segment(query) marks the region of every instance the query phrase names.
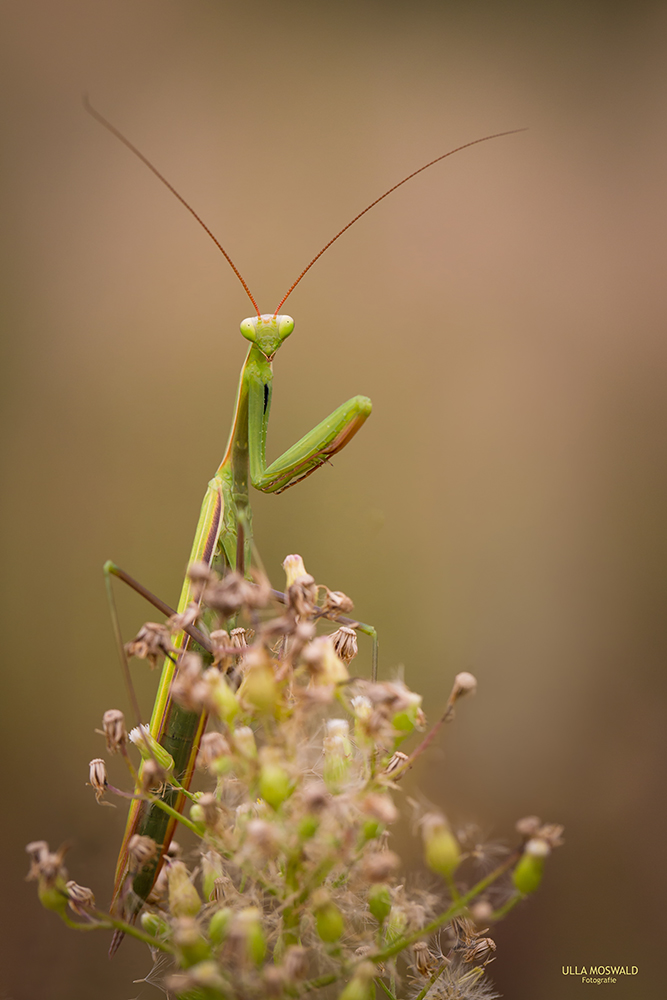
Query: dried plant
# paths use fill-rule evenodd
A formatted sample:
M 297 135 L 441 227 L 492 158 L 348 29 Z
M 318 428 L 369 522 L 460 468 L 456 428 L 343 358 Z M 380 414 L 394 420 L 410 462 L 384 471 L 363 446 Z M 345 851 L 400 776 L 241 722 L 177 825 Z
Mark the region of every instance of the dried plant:
M 426 726 L 420 698 L 401 681 L 373 681 L 354 676 L 350 668 L 357 651 L 355 629 L 349 624 L 319 636 L 315 627 L 353 609 L 349 597 L 316 585 L 297 556 L 287 557 L 286 605 L 278 605 L 264 577 L 251 584 L 232 573 L 223 578 L 193 566 L 201 603 L 167 626 L 146 625 L 127 650 L 154 663 L 158 655 L 172 655 L 171 631 L 194 623 L 208 636 L 211 654 L 180 653 L 172 694 L 186 710 L 209 713 L 209 730 L 201 741 L 199 764 L 210 780 L 210 790 L 188 795 L 190 809 L 179 820 L 198 836 L 198 849 L 188 868 L 176 848 L 136 835 L 129 844 L 130 865 L 113 915 L 97 910 L 92 892 L 67 879 L 63 848 L 53 854 L 43 840 L 27 846 L 32 862 L 29 878 L 37 881 L 40 901 L 76 930 L 110 929 L 148 944 L 164 991 L 183 1000 L 250 1000 L 254 998 L 337 997 L 341 1000 L 370 1000 L 378 995 L 434 1000 L 490 1000 L 497 995 L 486 971 L 497 950 L 488 928 L 539 886 L 546 857 L 561 841 L 562 828 L 529 816 L 516 824 L 521 841 L 513 850 L 484 849 L 473 830 L 454 831 L 442 811 L 422 810 L 417 823 L 425 863 L 439 883 L 439 893 L 410 890 L 403 879 L 401 860 L 391 846 L 391 827 L 399 817 L 399 781 L 445 723 L 452 721 L 457 700 L 475 691 L 477 681 L 468 673 L 457 674 L 440 719 L 421 741 L 414 735 Z M 90 783 L 99 802 L 110 792 L 160 803 L 164 787 L 178 787 L 168 753 L 140 726 L 127 736 L 122 712 L 109 710 L 102 723 L 108 751 L 125 756 L 135 786 L 132 794 L 110 787 L 102 758 L 90 762 Z M 160 873 L 136 925 L 124 919 L 136 874 L 155 866 Z M 144 759 L 138 772 L 127 749 L 128 737 Z

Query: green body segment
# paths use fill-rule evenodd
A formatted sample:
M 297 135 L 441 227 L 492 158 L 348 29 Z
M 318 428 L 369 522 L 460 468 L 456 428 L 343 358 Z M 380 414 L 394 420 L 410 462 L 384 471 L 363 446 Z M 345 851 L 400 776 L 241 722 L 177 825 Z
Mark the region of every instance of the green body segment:
M 269 314 L 244 320 L 240 331 L 252 343 L 241 373 L 233 424 L 225 455 L 205 494 L 189 561 L 230 568 L 236 567 L 238 523 L 244 525 L 243 573 L 249 570 L 252 524 L 248 484 L 264 492 L 278 493 L 314 472 L 350 441 L 372 411 L 369 398 L 359 395 L 344 403 L 268 467 L 266 463 L 266 441 L 272 390 L 272 358 L 294 326 L 289 316 Z M 156 804 L 134 800 L 131 804 L 124 839 L 118 861 L 112 907 L 117 909 L 122 899 L 123 916 L 133 920 L 152 889 L 177 822 Z M 170 696 L 176 665 L 169 659 L 165 659 L 150 725 L 151 733 L 174 759 L 176 779 L 187 789 L 190 785 L 206 717 L 183 709 Z M 128 893 L 128 842 L 134 833 L 151 837 L 158 845 L 157 857 L 132 878 L 132 891 Z M 185 795 L 172 787 L 167 787 L 161 798 L 179 812 L 183 809 Z M 193 599 L 193 585 L 186 576 L 177 609 L 183 612 Z M 175 649 L 198 648 L 183 632 L 174 641 Z

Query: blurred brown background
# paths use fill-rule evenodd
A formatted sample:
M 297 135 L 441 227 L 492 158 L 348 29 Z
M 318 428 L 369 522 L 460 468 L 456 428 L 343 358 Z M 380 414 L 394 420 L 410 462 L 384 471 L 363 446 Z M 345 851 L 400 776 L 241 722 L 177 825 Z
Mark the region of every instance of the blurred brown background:
M 99 808 L 86 784 L 88 760 L 104 750 L 95 730 L 106 707 L 126 707 L 103 590 L 101 563 L 110 556 L 170 601 L 176 600 L 203 489 L 223 452 L 244 348 L 237 323 L 252 310 L 235 278 L 203 233 L 151 175 L 81 109 L 83 92 L 151 157 L 222 238 L 267 312 L 318 248 L 360 208 L 400 177 L 449 148 L 488 133 L 526 125 L 530 131 L 467 150 L 417 178 L 363 220 L 318 263 L 288 303 L 297 330 L 277 359 L 269 448 L 272 458 L 343 400 L 360 391 L 374 399 L 373 419 L 334 464 L 283 496 L 256 498 L 256 536 L 277 584 L 281 557 L 298 550 L 318 579 L 353 595 L 359 615 L 379 626 L 385 675 L 401 666 L 435 720 L 456 670 L 472 670 L 481 686 L 434 753 L 411 774 L 407 792 L 441 805 L 456 824 L 475 822 L 491 837 L 511 838 L 515 819 L 532 812 L 567 826 L 567 845 L 550 860 L 542 892 L 499 926 L 494 982 L 512 1000 L 564 1000 L 586 989 L 562 965 L 635 964 L 640 975 L 611 987 L 615 1000 L 663 996 L 656 943 L 664 931 L 665 422 L 667 9 L 663 3 L 308 2 L 4 1 L 1 7 L 3 416 L 3 878 L 0 996 L 5 1000 L 158 997 L 150 985 L 131 985 L 151 969 L 146 950 L 132 941 L 108 964 L 105 935 L 75 935 L 39 908 L 33 886 L 23 883 L 28 839 L 73 840 L 69 873 L 107 903 L 125 811 Z M 148 615 L 137 601 L 121 596 L 126 634 Z M 396 845 L 407 856 L 411 844 L 406 826 Z M 141 684 L 147 706 L 156 678 Z

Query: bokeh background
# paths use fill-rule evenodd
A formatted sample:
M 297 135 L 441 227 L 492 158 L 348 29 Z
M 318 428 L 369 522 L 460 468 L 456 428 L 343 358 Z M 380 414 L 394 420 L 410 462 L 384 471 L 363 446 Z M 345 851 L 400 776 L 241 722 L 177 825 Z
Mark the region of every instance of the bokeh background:
M 104 935 L 75 935 L 42 910 L 25 878 L 27 840 L 72 841 L 69 873 L 107 903 L 125 809 L 98 808 L 86 783 L 88 760 L 104 750 L 94 731 L 105 708 L 126 706 L 103 589 L 101 563 L 110 556 L 168 600 L 176 600 L 203 489 L 223 451 L 245 346 L 237 325 L 251 310 L 237 281 L 208 239 L 144 167 L 81 110 L 83 92 L 159 166 L 222 238 L 267 312 L 319 247 L 360 208 L 400 177 L 449 148 L 488 133 L 525 126 L 530 131 L 469 149 L 420 176 L 364 219 L 319 262 L 288 303 L 296 331 L 276 360 L 269 452 L 274 457 L 343 400 L 360 391 L 373 397 L 374 416 L 335 463 L 281 497 L 257 497 L 255 521 L 261 552 L 277 585 L 283 555 L 298 550 L 317 579 L 353 595 L 359 616 L 378 625 L 385 677 L 402 669 L 435 720 L 457 670 L 472 670 L 481 686 L 437 747 L 411 774 L 402 794 L 440 805 L 455 824 L 477 823 L 485 836 L 512 839 L 514 820 L 530 812 L 567 825 L 567 845 L 550 860 L 542 891 L 498 928 L 494 982 L 512 1000 L 562 1000 L 586 989 L 561 966 L 637 964 L 639 975 L 610 987 L 616 1000 L 664 996 L 657 944 L 664 933 L 665 506 L 666 326 L 667 6 L 658 2 L 355 2 L 3 0 L 1 11 L 3 487 L 2 879 L 0 996 L 5 1000 L 155 997 L 146 951 L 131 941 L 108 963 Z M 126 635 L 150 614 L 132 597 L 119 596 Z M 418 872 L 419 858 L 406 823 L 395 844 Z M 147 707 L 156 678 L 139 683 Z

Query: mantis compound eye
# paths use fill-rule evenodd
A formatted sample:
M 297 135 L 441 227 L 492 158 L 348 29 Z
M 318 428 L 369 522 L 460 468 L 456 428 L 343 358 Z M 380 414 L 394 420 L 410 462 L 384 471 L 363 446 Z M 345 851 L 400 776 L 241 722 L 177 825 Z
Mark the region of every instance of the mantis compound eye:
M 294 328 L 294 320 L 289 315 L 283 315 L 278 317 L 278 336 L 280 337 L 281 341 L 287 338 L 292 332 Z
M 253 342 L 255 341 L 256 331 L 256 320 L 253 318 L 247 318 L 242 321 L 240 325 L 240 331 L 245 338 Z

